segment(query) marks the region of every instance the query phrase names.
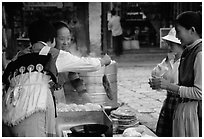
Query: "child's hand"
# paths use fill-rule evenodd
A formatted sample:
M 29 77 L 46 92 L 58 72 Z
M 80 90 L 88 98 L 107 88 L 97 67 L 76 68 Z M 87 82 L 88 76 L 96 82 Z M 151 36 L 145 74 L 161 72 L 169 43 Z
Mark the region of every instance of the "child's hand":
M 152 78 L 149 82 L 151 88 L 154 89 L 167 89 L 170 83 L 169 81 L 163 78 Z
M 167 56 L 167 60 L 170 61 L 175 59 L 175 53 L 171 52 L 172 53 L 168 53 Z

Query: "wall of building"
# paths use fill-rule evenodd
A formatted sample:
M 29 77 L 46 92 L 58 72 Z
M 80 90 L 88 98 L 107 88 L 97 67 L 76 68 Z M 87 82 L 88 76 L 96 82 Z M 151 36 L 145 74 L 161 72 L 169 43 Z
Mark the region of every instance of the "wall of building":
M 89 17 L 88 8 L 88 3 L 86 2 L 76 2 L 78 3 L 74 3 L 74 5 L 76 8 L 75 12 L 76 12 L 77 23 L 75 24 L 76 34 L 77 41 L 77 45 L 81 52 L 83 56 L 86 56 L 88 52 L 89 54 L 90 49 L 89 44 L 90 44 L 89 35 L 89 26 L 88 15 Z
M 100 56 L 101 54 L 101 13 L 102 15 L 101 7 L 101 3 L 99 2 L 90 2 L 89 5 L 89 31 L 90 47 L 90 52 L 96 56 Z

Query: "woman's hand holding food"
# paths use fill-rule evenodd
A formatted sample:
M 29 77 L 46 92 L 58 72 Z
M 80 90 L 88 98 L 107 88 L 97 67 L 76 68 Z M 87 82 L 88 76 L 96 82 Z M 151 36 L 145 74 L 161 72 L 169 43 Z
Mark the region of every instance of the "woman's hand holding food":
M 167 90 L 170 83 L 169 81 L 163 78 L 151 78 L 150 80 L 149 78 L 149 83 L 151 88 L 155 90 L 158 89 L 166 89 Z

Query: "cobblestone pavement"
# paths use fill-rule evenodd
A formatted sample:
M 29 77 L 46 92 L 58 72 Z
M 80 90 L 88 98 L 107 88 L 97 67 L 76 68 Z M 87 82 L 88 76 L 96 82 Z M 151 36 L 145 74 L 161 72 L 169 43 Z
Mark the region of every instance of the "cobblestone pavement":
M 165 56 L 165 53 L 156 53 L 150 54 L 152 53 L 144 54 L 146 53 L 142 54 L 125 54 L 118 58 L 115 58 L 115 62 L 116 60 L 118 64 L 118 75 L 117 73 L 118 81 L 118 102 L 120 103 L 124 103 L 136 110 L 138 118 L 140 122 L 148 127 L 152 130 L 155 131 L 158 118 L 161 107 L 166 96 L 166 91 L 159 91 L 153 90 L 149 87 L 148 80 L 150 76 L 151 71 L 155 65 L 161 61 Z

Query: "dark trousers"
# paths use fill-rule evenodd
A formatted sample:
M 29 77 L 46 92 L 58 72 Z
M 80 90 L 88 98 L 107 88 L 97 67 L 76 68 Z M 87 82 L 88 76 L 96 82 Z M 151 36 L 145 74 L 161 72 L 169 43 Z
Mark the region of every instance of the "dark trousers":
M 201 99 L 198 103 L 198 113 L 199 127 L 199 137 L 202 137 L 202 101 Z
M 202 118 L 199 118 L 199 137 L 202 137 Z
M 113 49 L 116 56 L 120 56 L 123 52 L 122 41 L 122 35 L 118 35 L 120 36 L 113 36 Z

